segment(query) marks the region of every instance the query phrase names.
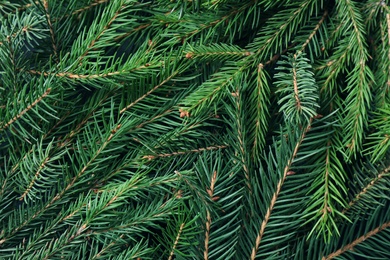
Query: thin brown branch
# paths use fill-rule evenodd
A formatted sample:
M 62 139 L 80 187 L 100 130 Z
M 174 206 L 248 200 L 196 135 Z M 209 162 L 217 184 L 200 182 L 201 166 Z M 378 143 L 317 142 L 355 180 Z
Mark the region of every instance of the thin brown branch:
M 252 158 L 255 158 L 256 154 L 257 147 L 262 140 L 258 140 L 259 132 L 262 130 L 260 129 L 262 125 L 258 117 L 263 111 L 261 110 L 263 110 L 260 104 L 262 103 L 261 100 L 261 94 L 263 90 L 263 85 L 261 79 L 261 77 L 264 66 L 261 62 L 257 67 L 256 83 L 257 97 L 257 117 L 255 125 L 255 136 L 252 147 Z
M 30 110 L 40 102 L 44 98 L 51 92 L 51 88 L 48 88 L 44 94 L 37 99 L 31 104 L 17 115 L 13 117 L 10 121 L 1 127 L 1 130 L 5 130 L 7 128 L 12 124 L 19 119 Z
M 211 146 L 203 148 L 193 149 L 192 150 L 176 152 L 164 154 L 150 155 L 146 155 L 141 158 L 151 160 L 159 158 L 175 156 L 188 154 L 191 153 L 200 153 L 200 152 L 213 150 L 224 149 L 228 147 L 227 145 L 217 145 L 215 146 Z
M 242 56 L 250 56 L 254 54 L 255 53 L 247 51 L 243 50 L 245 51 L 231 52 L 202 52 L 201 54 L 197 54 L 193 52 L 190 51 L 186 53 L 184 57 L 188 59 L 197 58 L 195 57 L 203 56 L 207 56 L 216 55 L 214 56 L 228 55 L 241 57 Z
M 297 70 L 295 66 L 295 64 L 292 69 L 293 73 L 293 78 L 294 94 L 296 100 L 296 104 L 298 111 L 301 111 L 302 109 L 301 103 L 300 101 L 298 88 L 297 75 Z M 296 61 L 297 55 L 295 53 L 294 58 Z
M 340 249 L 332 253 L 327 256 L 323 256 L 322 259 L 323 260 L 329 260 L 334 258 L 346 252 L 347 251 L 351 251 L 357 245 L 372 237 L 385 229 L 390 227 L 390 222 L 387 222 L 364 235 L 358 238 L 349 244 L 346 245 Z
M 170 80 L 175 76 L 177 75 L 179 71 L 174 71 L 170 76 L 165 79 L 159 84 L 154 87 L 142 96 L 140 97 L 136 100 L 124 108 L 120 111 L 120 114 L 124 113 L 125 111 L 129 109 L 148 96 L 160 87 Z
M 72 15 L 74 15 L 85 11 L 92 8 L 93 7 L 97 5 L 106 3 L 110 1 L 111 0 L 96 0 L 89 5 L 74 11 L 73 13 L 72 11 Z
M 252 260 L 256 259 L 256 254 L 260 245 L 266 227 L 270 218 L 271 214 L 281 190 L 285 180 L 286 180 L 287 176 L 291 175 L 291 171 L 290 170 L 293 160 L 296 156 L 303 141 L 307 133 L 310 129 L 311 128 L 311 124 L 314 118 L 311 118 L 310 122 L 302 134 L 294 149 L 294 150 L 285 167 L 284 170 L 282 178 L 279 181 L 277 185 L 276 190 L 274 193 L 269 206 L 267 210 L 266 214 L 261 225 L 261 227 L 257 237 L 256 238 L 255 246 L 252 248 L 251 259 Z
M 80 55 L 79 60 L 80 63 L 89 52 L 93 47 L 95 44 L 104 34 L 110 27 L 112 24 L 117 18 L 119 14 L 123 8 L 123 4 L 120 8 L 114 15 L 110 20 L 104 27 L 102 31 L 97 35 L 95 39 L 93 39 L 89 45 L 84 53 Z
M 326 9 L 322 17 L 318 23 L 315 27 L 311 34 L 310 34 L 308 38 L 302 46 L 301 50 L 299 51 L 302 52 L 303 52 L 306 47 L 310 42 L 311 40 L 314 36 L 318 30 L 321 26 L 328 14 L 328 12 Z
M 239 89 L 237 88 L 235 92 L 231 95 L 235 98 L 236 110 L 236 119 L 237 117 L 236 123 L 238 135 L 237 136 L 238 141 L 239 145 L 241 161 L 245 176 L 246 182 L 247 185 L 251 193 L 252 187 L 251 189 L 250 181 L 249 170 L 246 158 L 245 157 L 246 151 L 245 146 L 246 146 L 244 142 L 245 142 L 243 132 L 243 128 L 241 120 L 242 117 L 240 115 L 242 109 L 241 104 L 241 97 Z
M 209 237 L 211 222 L 211 216 L 209 210 L 207 210 L 206 213 L 206 218 L 205 233 L 204 250 L 204 254 L 203 252 L 204 258 L 204 260 L 208 260 L 209 250 Z
M 42 75 L 47 77 L 53 75 L 57 77 L 63 77 L 71 79 L 92 79 L 109 77 L 131 72 L 149 67 L 152 65 L 148 63 L 139 67 L 135 68 L 131 70 L 123 70 L 106 73 L 94 74 L 86 74 L 88 75 L 81 74 L 77 74 L 65 72 L 54 73 L 44 72 L 33 70 L 27 70 L 26 72 L 30 73 L 31 74 Z
M 162 113 L 158 115 L 157 115 L 149 120 L 147 121 L 145 121 L 128 131 L 131 132 L 135 130 L 139 129 L 150 123 L 151 123 L 159 118 L 160 118 L 170 113 L 171 112 L 173 111 L 169 109 L 167 110 Z
M 126 33 L 125 33 L 114 38 L 114 42 L 115 40 L 116 42 L 131 35 L 132 33 L 137 32 L 148 27 L 152 25 L 152 23 L 148 23 L 146 24 L 142 24 Z
M 24 199 L 30 191 L 32 187 L 35 183 L 43 169 L 48 161 L 49 161 L 50 157 L 47 157 L 41 164 L 35 174 L 33 178 L 27 188 L 24 192 L 19 199 L 20 201 L 24 200 Z
M 296 46 L 296 43 L 294 43 L 290 45 L 286 48 L 280 53 L 274 55 L 271 59 L 264 63 L 264 65 L 268 65 L 277 61 L 279 58 L 281 56 L 287 52 L 292 48 Z
M 45 11 L 47 21 L 49 28 L 51 38 L 52 46 L 55 58 L 58 61 L 57 47 L 55 39 L 55 35 L 51 20 L 49 9 L 49 3 L 47 0 L 43 0 L 43 4 Z
M 76 10 L 71 13 L 72 14 L 65 15 L 59 18 L 54 19 L 53 21 L 56 22 L 60 20 L 70 16 L 79 14 L 88 10 L 100 4 L 103 4 L 108 2 L 111 0 L 96 0 L 89 5 Z
M 180 226 L 180 228 L 177 235 L 172 249 L 170 253 L 170 255 L 168 259 L 168 260 L 172 260 L 174 255 L 174 250 L 175 250 L 177 245 L 182 231 L 184 227 L 185 223 L 182 223 Z
M 328 206 L 330 198 L 329 193 L 329 169 L 330 168 L 326 167 L 325 172 L 325 177 L 324 175 L 325 183 L 324 202 L 322 210 L 322 215 L 321 219 L 324 220 L 326 219 L 326 216 L 329 212 Z M 330 150 L 331 142 L 329 141 L 328 140 L 326 154 L 325 165 L 329 165 L 330 163 Z
M 208 210 L 206 210 L 206 217 L 205 232 L 204 251 L 204 259 L 207 260 L 208 260 L 209 244 L 209 240 L 211 221 L 212 223 L 210 211 Z M 214 189 L 217 177 L 217 173 L 215 170 L 214 172 L 210 182 L 210 188 L 208 189 L 206 189 L 208 194 L 209 194 L 211 200 L 214 200 L 213 193 L 214 195 Z
M 82 224 L 84 225 L 80 226 L 76 233 L 69 237 L 67 240 L 66 244 L 70 244 L 73 240 L 84 233 L 88 233 L 87 234 L 92 232 L 91 230 L 87 231 L 90 228 L 86 225 L 88 224 Z M 43 258 L 41 259 L 44 260 L 52 259 L 52 257 L 55 253 L 59 251 L 59 249 L 54 248 L 52 251 Z M 63 246 L 60 246 L 60 248 L 63 248 Z M 85 232 L 86 231 L 88 232 Z
M 118 237 L 120 238 L 113 241 L 106 246 L 101 249 L 98 253 L 91 258 L 93 260 L 93 259 L 97 259 L 101 257 L 104 253 L 116 244 L 119 240 L 123 239 L 124 235 L 125 234 L 123 234 Z
M 366 186 L 363 188 L 361 192 L 357 194 L 353 200 L 349 202 L 348 207 L 343 210 L 342 212 L 343 214 L 345 213 L 355 204 L 372 188 L 381 180 L 385 177 L 390 175 L 389 174 L 390 170 L 390 166 L 386 168 L 375 178 Z

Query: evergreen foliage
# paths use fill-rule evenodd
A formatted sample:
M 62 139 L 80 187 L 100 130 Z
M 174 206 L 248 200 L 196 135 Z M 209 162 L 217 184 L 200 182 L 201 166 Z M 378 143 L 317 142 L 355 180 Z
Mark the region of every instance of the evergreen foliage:
M 285 0 L 214 0 L 208 1 L 190 0 L 83 0 L 51 1 L 0 1 L 0 259 L 325 259 L 390 259 L 390 174 L 390 6 L 385 0 Z

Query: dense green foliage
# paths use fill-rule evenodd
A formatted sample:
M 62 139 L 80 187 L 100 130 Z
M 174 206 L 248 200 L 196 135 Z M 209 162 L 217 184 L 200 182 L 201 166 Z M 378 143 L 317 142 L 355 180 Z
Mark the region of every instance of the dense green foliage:
M 98 0 L 36 1 L 0 1 L 0 259 L 361 259 L 390 259 L 390 156 L 390 8 L 387 1 L 265 0 L 177 0 Z

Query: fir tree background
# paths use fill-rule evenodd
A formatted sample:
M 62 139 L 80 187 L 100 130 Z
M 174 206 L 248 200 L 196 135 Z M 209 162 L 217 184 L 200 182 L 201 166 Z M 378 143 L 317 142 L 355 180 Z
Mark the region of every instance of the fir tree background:
M 34 0 L 0 1 L 0 259 L 269 259 L 390 259 L 390 157 L 390 6 L 386 0 L 239 0 Z

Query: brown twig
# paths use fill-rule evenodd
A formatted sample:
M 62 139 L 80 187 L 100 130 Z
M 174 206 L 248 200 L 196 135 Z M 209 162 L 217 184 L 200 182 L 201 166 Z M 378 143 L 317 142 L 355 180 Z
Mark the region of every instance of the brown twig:
M 353 250 L 354 247 L 359 244 L 363 242 L 367 239 L 368 239 L 377 234 L 385 229 L 390 227 L 390 222 L 387 222 L 364 235 L 351 242 L 351 243 L 344 246 L 340 249 L 326 256 L 324 256 L 323 255 L 322 260 L 329 260 L 334 258 L 344 253 L 344 252 Z

